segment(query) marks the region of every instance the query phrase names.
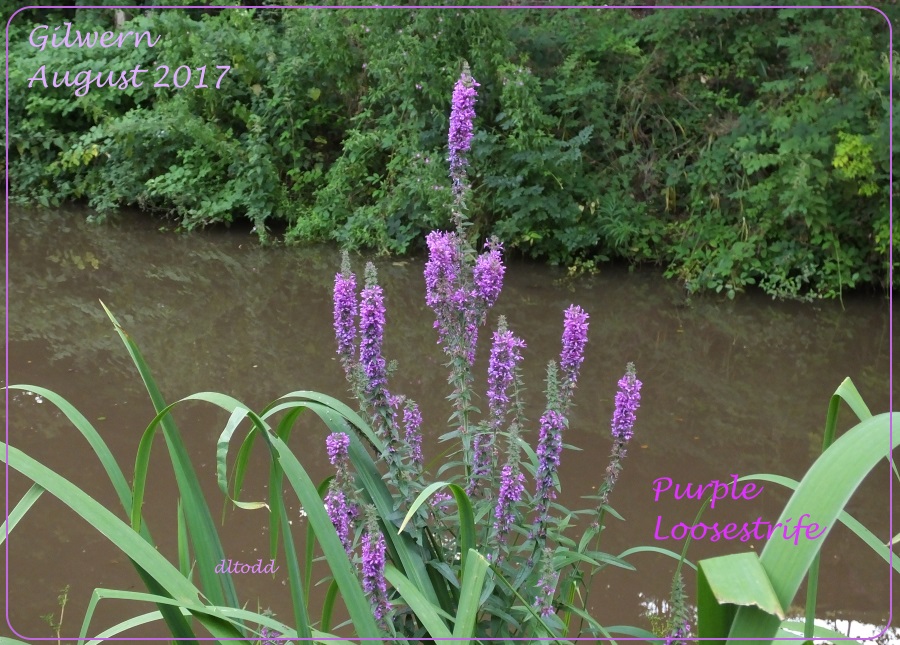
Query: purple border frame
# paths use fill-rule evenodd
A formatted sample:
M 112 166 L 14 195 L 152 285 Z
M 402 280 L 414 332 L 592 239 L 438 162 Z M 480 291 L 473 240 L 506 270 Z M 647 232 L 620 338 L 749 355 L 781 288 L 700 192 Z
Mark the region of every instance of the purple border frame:
M 331 10 L 360 9 L 489 9 L 511 10 L 532 9 L 801 9 L 867 9 L 877 12 L 885 19 L 889 30 L 889 250 L 888 258 L 889 299 L 889 411 L 893 411 L 892 359 L 893 355 L 893 84 L 893 33 L 891 21 L 880 9 L 867 5 L 785 5 L 691 5 L 687 6 L 669 5 L 605 5 L 601 6 L 545 5 L 500 6 L 492 5 L 423 5 L 417 6 L 377 5 L 326 6 L 316 5 L 196 5 L 180 6 L 164 5 L 151 7 L 157 9 L 323 9 Z M 144 9 L 148 7 L 133 5 L 114 6 L 100 5 L 29 5 L 18 9 L 8 19 L 5 32 L 5 51 L 6 55 L 5 78 L 6 85 L 5 100 L 5 224 L 5 326 L 4 383 L 9 384 L 9 131 L 9 27 L 12 20 L 19 12 L 30 9 Z M 5 435 L 5 502 L 7 526 L 5 540 L 5 617 L 7 625 L 16 636 L 36 641 L 57 641 L 56 637 L 32 638 L 20 635 L 10 623 L 8 614 L 9 594 L 9 543 L 8 538 L 9 482 L 8 448 L 9 438 L 9 389 L 4 387 Z M 886 633 L 891 627 L 893 604 L 893 549 L 889 556 L 889 591 L 888 624 L 882 632 L 869 638 L 839 638 L 829 639 L 837 642 L 851 640 L 872 640 Z M 103 641 L 182 641 L 170 637 L 152 638 L 104 638 Z M 344 639 L 303 639 L 293 638 L 288 640 L 302 642 L 338 640 L 352 641 L 390 641 L 391 639 L 354 638 Z M 496 640 L 527 641 L 557 641 L 553 638 L 508 638 L 504 639 L 476 639 L 489 642 Z M 893 480 L 889 470 L 889 512 L 893 505 Z M 612 639 L 580 637 L 565 639 L 572 641 L 608 641 Z M 236 641 L 245 639 L 196 638 L 197 641 Z M 790 638 L 776 638 L 771 641 L 806 641 L 803 637 Z M 890 446 L 893 442 L 893 418 L 889 417 Z M 646 638 L 616 638 L 620 641 L 646 641 Z M 889 513 L 889 533 L 893 535 L 893 514 Z M 694 638 L 689 641 L 698 642 L 720 639 Z M 448 639 L 436 638 L 435 642 L 447 640 L 455 641 L 472 639 Z M 750 638 L 737 638 L 736 641 L 759 640 Z

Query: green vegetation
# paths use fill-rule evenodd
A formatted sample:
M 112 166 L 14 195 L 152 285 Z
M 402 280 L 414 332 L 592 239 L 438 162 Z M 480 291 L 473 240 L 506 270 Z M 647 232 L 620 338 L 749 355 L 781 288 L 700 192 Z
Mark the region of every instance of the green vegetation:
M 127 205 L 171 215 L 184 230 L 247 217 L 262 240 L 274 229 L 293 242 L 331 239 L 345 245 L 401 254 L 422 248 L 425 233 L 449 221 L 446 136 L 449 92 L 465 58 L 483 84 L 472 158 L 470 218 L 482 239 L 495 233 L 509 251 L 586 271 L 610 260 L 659 264 L 690 291 L 711 290 L 731 296 L 753 284 L 774 296 L 793 298 L 839 297 L 844 289 L 888 283 L 888 28 L 883 16 L 871 10 L 485 10 L 292 10 L 126 11 L 127 28 L 161 37 L 155 47 L 37 49 L 28 43 L 33 26 L 71 21 L 80 31 L 115 29 L 112 10 L 29 10 L 14 17 L 10 29 L 11 188 L 14 199 L 49 206 L 85 199 L 101 218 Z M 73 88 L 27 84 L 43 64 L 48 72 L 149 70 L 142 88 L 98 89 L 75 98 Z M 183 88 L 152 88 L 158 65 L 191 67 L 196 78 Z M 195 89 L 197 69 L 205 65 L 207 89 Z M 217 64 L 232 67 L 216 90 Z

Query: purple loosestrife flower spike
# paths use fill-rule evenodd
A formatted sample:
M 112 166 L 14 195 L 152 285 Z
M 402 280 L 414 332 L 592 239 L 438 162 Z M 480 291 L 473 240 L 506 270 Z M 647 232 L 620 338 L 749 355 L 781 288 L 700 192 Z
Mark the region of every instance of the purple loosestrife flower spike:
M 563 347 L 560 358 L 560 367 L 564 374 L 569 388 L 574 388 L 584 356 L 584 352 L 587 342 L 588 320 L 589 316 L 580 306 L 572 305 L 565 311 L 564 330 L 562 341 Z
M 485 245 L 489 250 L 479 255 L 476 261 L 473 274 L 476 290 L 476 296 L 482 303 L 484 308 L 491 308 L 496 302 L 501 291 L 505 269 L 502 260 L 502 244 L 494 238 Z
M 618 383 L 619 389 L 615 398 L 615 407 L 611 424 L 611 433 L 614 439 L 610 460 L 606 470 L 605 477 L 598 490 L 599 501 L 597 511 L 597 515 L 592 524 L 595 529 L 599 529 L 605 506 L 622 470 L 622 463 L 627 453 L 627 445 L 634 433 L 633 429 L 640 400 L 641 381 L 637 379 L 634 363 L 627 363 L 626 373 Z
M 449 134 L 449 150 L 450 174 L 454 181 L 454 192 L 459 187 L 467 164 L 465 153 L 470 149 L 473 136 L 473 122 L 475 115 L 476 88 L 480 86 L 471 75 L 468 64 L 465 64 L 461 75 L 454 88 L 452 99 Z
M 554 486 L 554 476 L 557 472 L 559 466 L 562 447 L 562 432 L 566 425 L 566 418 L 557 411 L 550 409 L 545 412 L 540 421 L 540 429 L 538 445 L 536 453 L 538 458 L 538 469 L 536 475 L 536 493 L 535 497 L 537 516 L 534 524 L 538 527 L 537 537 L 543 539 L 545 530 L 545 525 L 549 515 L 549 502 L 556 497 Z
M 411 401 L 407 401 L 403 415 L 403 419 L 405 430 L 405 442 L 408 447 L 411 462 L 419 472 L 423 464 L 423 457 L 421 449 L 422 437 L 420 432 L 420 428 L 422 423 L 422 417 L 418 405 Z
M 386 558 L 386 547 L 384 537 L 378 529 L 374 515 L 370 510 L 370 517 L 367 523 L 366 531 L 362 539 L 362 561 L 363 589 L 369 598 L 374 617 L 382 627 L 386 626 L 386 618 L 390 610 L 390 606 L 387 596 L 387 588 L 384 573 Z
M 515 505 L 521 501 L 524 491 L 524 475 L 510 464 L 505 464 L 501 474 L 501 479 L 495 511 L 495 519 L 494 526 L 499 546 L 505 546 L 509 532 L 515 520 Z
M 633 435 L 633 429 L 636 418 L 636 412 L 640 404 L 640 391 L 642 384 L 636 377 L 634 363 L 628 363 L 626 373 L 618 383 L 619 390 L 615 398 L 615 409 L 611 424 L 611 431 L 614 438 L 619 441 L 626 442 L 630 440 Z
M 382 288 L 375 282 L 376 276 L 374 265 L 369 263 L 366 268 L 366 287 L 362 290 L 360 312 L 360 360 L 366 380 L 364 388 L 365 394 L 370 397 L 382 390 L 386 384 L 386 362 L 382 355 L 382 346 L 385 321 L 385 309 Z
M 346 553 L 352 557 L 352 543 L 351 534 L 352 520 L 356 513 L 351 504 L 348 503 L 346 496 L 342 490 L 333 482 L 326 494 L 324 501 L 325 508 L 343 546 Z
M 429 258 L 425 269 L 426 291 L 426 303 L 433 309 L 446 303 L 449 292 L 458 279 L 460 260 L 456 234 L 440 231 L 431 231 L 425 239 L 429 250 Z
M 506 328 L 505 318 L 501 316 L 499 329 L 493 335 L 493 342 L 489 361 L 487 394 L 491 416 L 491 424 L 494 429 L 499 429 L 508 410 L 510 401 L 509 390 L 514 381 L 516 368 L 522 359 L 521 349 L 526 347 L 526 343 Z
M 358 308 L 356 290 L 356 277 L 349 269 L 349 257 L 344 251 L 342 263 L 342 272 L 336 274 L 333 294 L 334 312 L 334 329 L 338 347 L 337 352 L 345 371 L 348 375 L 353 362 L 356 349 L 356 331 L 355 327 Z
M 329 460 L 331 464 L 337 468 L 346 465 L 349 458 L 348 448 L 349 446 L 349 436 L 344 433 L 339 433 L 335 432 L 330 434 L 326 439 L 326 447 Z
M 467 491 L 471 496 L 478 489 L 479 479 L 491 477 L 494 464 L 496 433 L 501 430 L 510 406 L 509 390 L 515 379 L 515 369 L 522 359 L 521 350 L 527 345 L 507 329 L 505 317 L 501 316 L 499 321 L 498 330 L 494 332 L 488 371 L 488 387 L 487 394 L 489 402 L 490 420 L 487 429 L 477 434 L 474 443 L 473 469 Z

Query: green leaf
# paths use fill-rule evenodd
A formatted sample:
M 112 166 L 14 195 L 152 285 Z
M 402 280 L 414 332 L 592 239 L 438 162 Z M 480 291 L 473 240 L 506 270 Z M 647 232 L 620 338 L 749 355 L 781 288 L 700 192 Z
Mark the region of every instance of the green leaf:
M 792 496 L 778 520 L 782 523 L 805 514 L 821 526 L 832 527 L 851 496 L 868 473 L 900 443 L 900 433 L 890 434 L 890 426 L 900 424 L 900 413 L 885 413 L 867 419 L 856 425 L 831 445 L 811 467 Z M 760 555 L 760 562 L 768 575 L 781 606 L 790 606 L 812 562 L 825 539 L 803 540 L 796 545 L 792 541 L 775 537 L 769 541 Z M 766 642 L 776 635 L 780 621 L 774 616 L 752 607 L 740 607 L 729 634 L 729 638 L 756 638 L 760 642 Z
M 891 563 L 895 571 L 900 572 L 900 559 L 896 556 L 892 558 L 889 546 L 885 544 L 873 533 L 860 522 L 845 511 L 841 511 L 837 519 L 855 534 L 886 562 Z M 757 474 L 742 477 L 737 481 L 766 481 L 781 485 L 795 491 L 800 484 L 794 480 L 786 477 L 766 474 Z
M 393 565 L 388 564 L 385 569 L 385 578 L 397 591 L 427 631 L 431 639 L 442 638 L 451 638 L 452 634 L 444 622 L 441 616 L 444 612 L 427 600 L 423 594 Z
M 474 513 L 471 502 L 464 490 L 458 485 L 447 482 L 437 482 L 428 486 L 417 496 L 403 520 L 399 529 L 401 534 L 406 525 L 415 514 L 419 507 L 437 491 L 445 487 L 449 489 L 455 499 L 457 508 L 459 533 L 458 542 L 461 554 L 461 569 L 465 570 L 467 555 L 470 549 L 475 549 L 475 528 Z
M 718 605 L 755 606 L 770 614 L 778 616 L 781 620 L 785 620 L 785 610 L 780 604 L 766 572 L 763 568 L 756 553 L 744 552 L 700 561 L 698 575 L 701 585 L 708 587 Z M 704 622 L 705 616 L 700 614 L 698 622 Z
M 681 561 L 682 555 L 680 554 L 664 548 L 653 546 L 638 546 L 623 551 L 618 557 L 623 559 L 632 554 L 645 552 L 663 554 L 677 560 Z M 698 566 L 686 559 L 683 562 L 696 571 Z
M 469 549 L 466 565 L 464 569 L 458 610 L 452 636 L 458 639 L 472 639 L 475 635 L 474 628 L 480 604 L 481 593 L 487 571 L 490 566 L 487 560 L 474 549 Z
M 5 451 L 0 451 L 0 458 L 12 469 L 27 477 L 64 503 L 111 541 L 126 555 L 146 571 L 181 605 L 191 609 L 202 608 L 198 591 L 159 551 L 102 505 L 69 481 L 14 447 L 3 444 L 8 451 L 9 459 L 7 463 Z
M 40 497 L 45 490 L 37 484 L 33 484 L 19 502 L 8 515 L 8 527 L 5 520 L 0 526 L 0 546 L 4 543 L 6 536 L 10 533 L 25 514 Z
M 213 520 L 185 445 L 170 415 L 165 414 L 160 421 L 169 452 L 179 491 L 185 507 L 185 514 L 197 561 L 203 563 L 217 563 L 226 557 Z M 156 411 L 159 415 L 167 406 L 146 362 L 137 346 L 105 305 L 100 302 L 119 335 L 139 372 Z M 238 607 L 237 593 L 231 575 L 217 575 L 212 566 L 199 566 L 199 575 L 204 593 L 213 604 Z

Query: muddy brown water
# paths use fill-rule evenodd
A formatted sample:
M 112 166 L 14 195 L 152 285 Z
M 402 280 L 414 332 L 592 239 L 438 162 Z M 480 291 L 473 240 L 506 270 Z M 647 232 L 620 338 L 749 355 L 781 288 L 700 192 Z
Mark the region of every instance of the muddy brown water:
M 654 270 L 605 269 L 598 275 L 569 280 L 563 271 L 511 260 L 501 297 L 489 320 L 506 314 L 512 329 L 527 341 L 524 365 L 532 445 L 536 440 L 546 362 L 559 354 L 563 309 L 576 302 L 590 313 L 590 338 L 566 441 L 583 449 L 563 452 L 561 503 L 577 509 L 600 482 L 610 448 L 609 425 L 616 385 L 628 361 L 634 361 L 644 385 L 635 436 L 611 502 L 626 521 L 611 520 L 601 547 L 614 555 L 639 544 L 681 549 L 681 542 L 657 540 L 655 532 L 693 521 L 700 503 L 664 493 L 654 502 L 653 481 L 665 476 L 684 486 L 767 471 L 799 479 L 817 456 L 829 397 L 845 377 L 851 377 L 875 413 L 889 408 L 889 303 L 882 295 L 848 295 L 842 303 L 783 303 L 752 293 L 733 301 L 696 297 L 688 305 L 678 288 Z M 133 212 L 102 228 L 85 223 L 82 211 L 35 212 L 12 208 L 9 226 L 9 383 L 48 387 L 75 405 L 102 433 L 130 481 L 137 443 L 153 412 L 141 382 L 99 303 L 102 298 L 140 346 L 169 402 L 199 391 L 222 391 L 258 409 L 286 392 L 308 388 L 350 400 L 334 348 L 330 292 L 339 259 L 334 248 L 260 248 L 249 231 L 219 230 L 187 235 L 159 231 L 160 222 Z M 57 594 L 70 586 L 61 635 L 75 636 L 95 587 L 144 591 L 130 564 L 106 538 L 49 495 L 44 495 L 10 535 L 8 617 L 18 633 L 34 638 L 53 635 L 40 616 L 59 612 Z M 424 304 L 423 257 L 400 260 L 375 258 L 387 303 L 385 354 L 400 365 L 389 386 L 419 402 L 426 421 L 425 458 L 438 456 L 437 437 L 446 430 L 448 388 L 430 311 Z M 68 478 L 124 518 L 109 481 L 87 443 L 46 398 L 12 390 L 7 414 L 10 443 Z M 884 626 L 888 620 L 889 568 L 844 527 L 836 527 L 824 545 L 818 616 Z M 645 612 L 667 598 L 675 561 L 653 553 L 631 557 L 637 571 L 607 568 L 594 579 L 589 610 L 601 623 L 649 626 Z M 215 442 L 226 421 L 224 414 L 201 404 L 187 404 L 174 414 L 218 522 L 224 502 L 215 481 Z M 162 551 L 175 560 L 176 488 L 163 441 L 156 440 L 144 513 Z M 227 510 L 222 531 L 226 556 L 244 562 L 269 561 L 265 511 Z M 882 463 L 855 494 L 847 509 L 884 540 L 889 532 L 889 468 Z M 236 575 L 239 596 L 250 608 L 269 607 L 292 623 L 285 566 L 274 575 Z M 757 499 L 721 501 L 705 519 L 723 522 L 775 521 L 788 494 L 768 483 Z M 329 475 L 323 428 L 309 421 L 294 434 L 292 444 L 314 480 Z M 126 601 L 101 601 L 90 632 L 155 608 Z M 691 560 L 762 547 L 762 543 L 700 540 L 690 547 Z M 266 467 L 260 450 L 243 499 L 263 499 Z M 8 480 L 10 504 L 19 501 L 30 482 L 13 472 Z M 486 371 L 489 330 L 482 327 L 477 370 Z M 140 638 L 166 636 L 159 622 L 129 633 Z M 305 527 L 295 496 L 288 494 L 294 530 Z M 843 410 L 841 429 L 849 427 L 849 411 Z M 687 586 L 692 597 L 696 580 L 689 572 Z M 359 275 L 365 258 L 353 258 Z

